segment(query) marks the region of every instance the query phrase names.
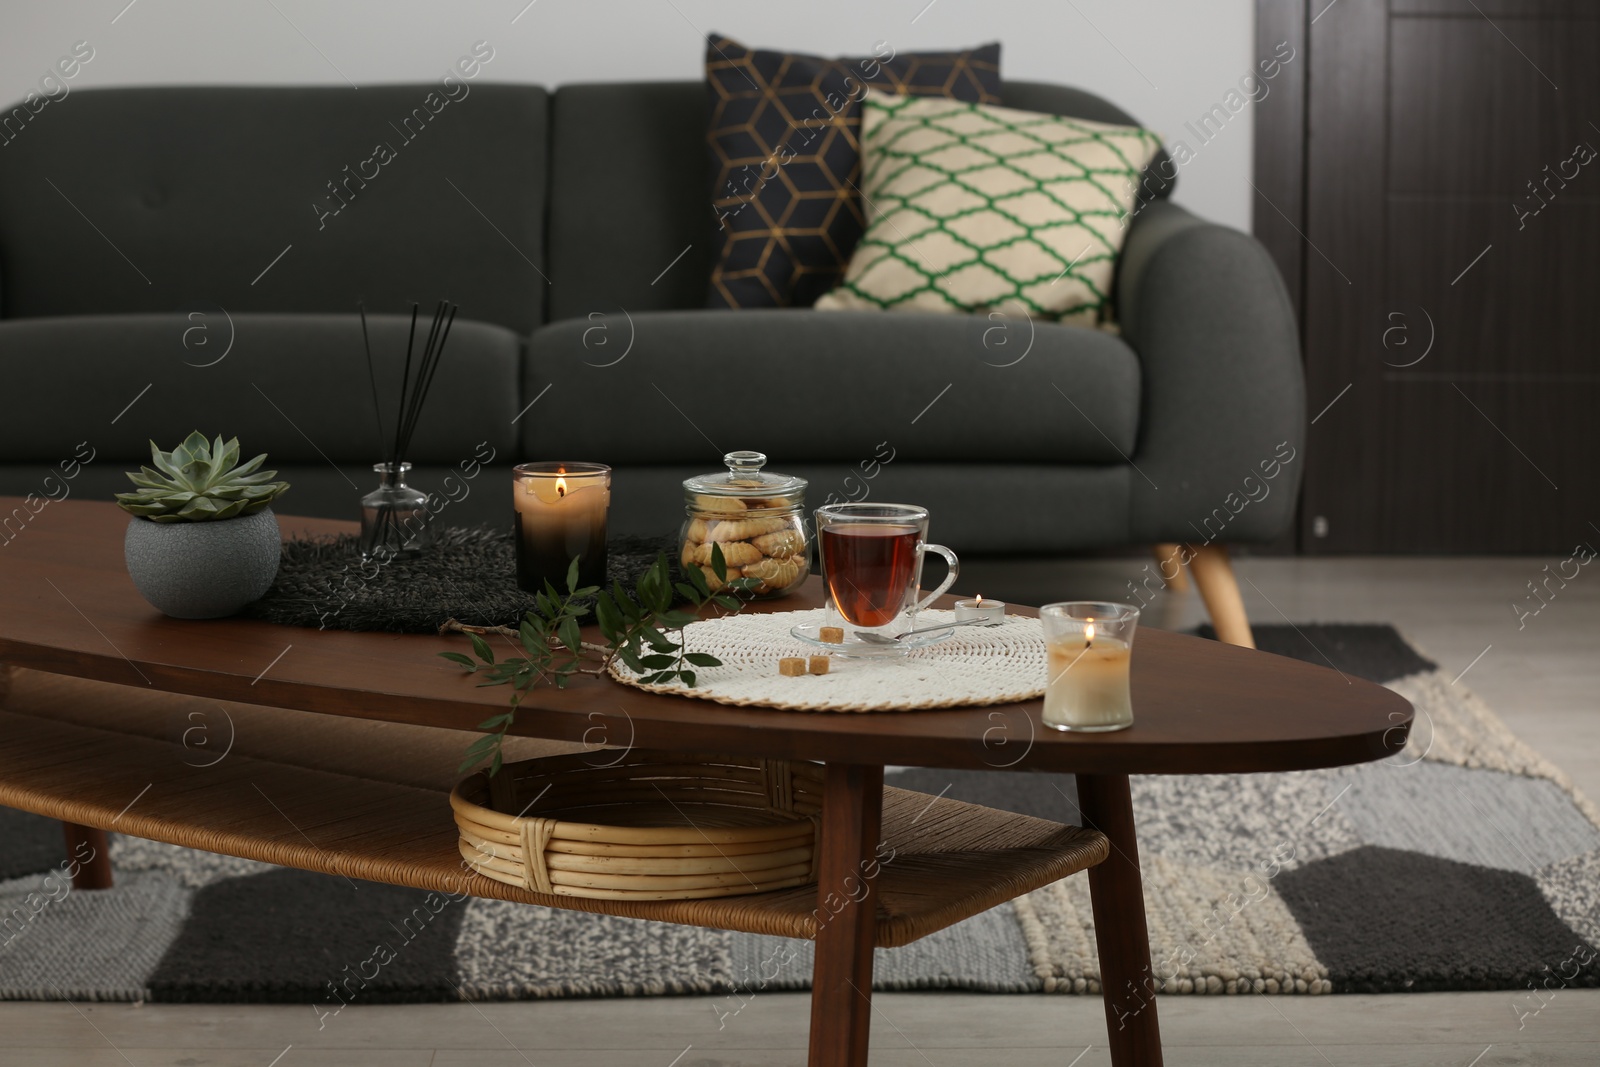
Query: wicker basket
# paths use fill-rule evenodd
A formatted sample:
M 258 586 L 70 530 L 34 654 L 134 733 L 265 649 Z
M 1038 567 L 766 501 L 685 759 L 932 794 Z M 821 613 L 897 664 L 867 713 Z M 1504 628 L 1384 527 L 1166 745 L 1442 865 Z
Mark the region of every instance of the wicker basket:
M 815 847 L 822 794 L 822 767 L 816 764 L 630 749 L 624 753 L 603 750 L 508 763 L 492 778 L 480 771 L 457 784 L 450 797 L 460 835 L 459 852 L 475 870 L 488 877 L 541 893 L 607 899 L 662 900 L 725 897 L 797 886 L 815 880 Z

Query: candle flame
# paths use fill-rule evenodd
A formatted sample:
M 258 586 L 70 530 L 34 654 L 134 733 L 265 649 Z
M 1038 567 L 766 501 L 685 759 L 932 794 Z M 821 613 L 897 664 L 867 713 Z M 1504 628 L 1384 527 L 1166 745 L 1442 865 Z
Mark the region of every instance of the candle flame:
M 565 496 L 567 492 L 567 484 L 564 477 L 558 477 L 555 484 L 556 490 L 559 498 Z
M 1092 644 L 1095 634 L 1095 626 L 1091 619 L 1085 627 L 1085 632 L 1086 644 Z

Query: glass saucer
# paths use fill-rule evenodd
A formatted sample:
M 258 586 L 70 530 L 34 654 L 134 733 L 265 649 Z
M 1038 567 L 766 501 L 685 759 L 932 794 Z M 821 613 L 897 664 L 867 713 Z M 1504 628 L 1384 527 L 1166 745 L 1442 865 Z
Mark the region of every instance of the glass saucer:
M 955 633 L 955 627 L 951 626 L 906 638 L 891 645 L 879 645 L 855 638 L 851 629 L 845 626 L 846 641 L 836 643 L 823 641 L 820 636 L 821 624 L 795 625 L 789 633 L 797 639 L 839 656 L 854 658 L 873 658 L 898 657 L 914 649 L 926 647 L 948 639 Z

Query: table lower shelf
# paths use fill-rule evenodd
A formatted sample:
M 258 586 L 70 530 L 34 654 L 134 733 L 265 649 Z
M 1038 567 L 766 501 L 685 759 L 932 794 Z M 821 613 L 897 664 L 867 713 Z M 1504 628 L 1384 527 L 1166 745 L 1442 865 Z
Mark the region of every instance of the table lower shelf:
M 844 886 L 832 907 L 815 885 L 748 896 L 696 901 L 624 902 L 540 894 L 470 873 L 460 861 L 445 775 L 456 765 L 469 734 L 216 701 L 15 669 L 0 711 L 0 804 L 71 822 L 204 850 L 320 872 L 419 888 L 582 911 L 809 939 L 844 902 Z M 884 792 L 882 864 L 876 872 L 876 945 L 899 946 L 1102 861 L 1109 851 L 1105 837 L 1094 831 L 889 787 Z M 206 729 L 208 746 L 194 744 L 196 727 Z

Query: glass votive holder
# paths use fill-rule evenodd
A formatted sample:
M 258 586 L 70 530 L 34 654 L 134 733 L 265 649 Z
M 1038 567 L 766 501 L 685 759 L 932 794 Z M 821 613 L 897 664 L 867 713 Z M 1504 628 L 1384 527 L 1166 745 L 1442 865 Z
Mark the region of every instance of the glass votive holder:
M 547 580 L 562 596 L 567 592 L 566 578 L 574 557 L 579 561 L 578 585 L 605 585 L 607 561 L 606 543 L 611 467 L 597 463 L 551 461 L 518 465 L 513 470 L 516 529 L 515 551 L 518 587 L 529 592 L 542 592 Z
M 988 626 L 995 626 L 1003 623 L 1006 603 L 992 599 L 985 599 L 980 595 L 974 599 L 957 601 L 954 606 L 955 622 L 975 623 Z
M 1064 602 L 1044 606 L 1040 612 L 1047 654 L 1047 683 L 1042 720 L 1046 725 L 1063 731 L 1106 732 L 1124 729 L 1133 724 L 1130 682 L 1131 645 L 1140 614 L 1139 608 L 1126 604 L 1099 602 Z

